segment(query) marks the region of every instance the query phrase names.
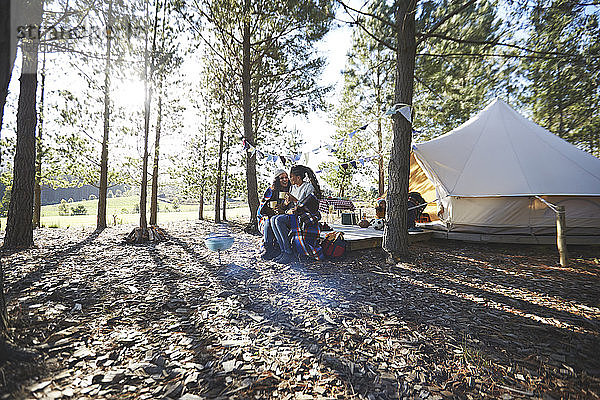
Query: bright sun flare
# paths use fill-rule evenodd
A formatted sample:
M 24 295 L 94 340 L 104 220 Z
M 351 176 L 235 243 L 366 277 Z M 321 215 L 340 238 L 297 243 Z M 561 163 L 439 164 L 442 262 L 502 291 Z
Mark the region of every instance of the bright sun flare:
M 144 83 L 140 80 L 125 80 L 116 82 L 114 90 L 115 90 L 115 103 L 126 108 L 139 108 L 143 107 L 144 101 Z

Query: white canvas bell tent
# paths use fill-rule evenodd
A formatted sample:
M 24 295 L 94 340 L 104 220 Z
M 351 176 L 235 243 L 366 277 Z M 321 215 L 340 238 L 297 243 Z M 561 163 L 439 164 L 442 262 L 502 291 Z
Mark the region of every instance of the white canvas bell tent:
M 567 235 L 600 235 L 600 160 L 576 147 L 522 116 L 502 100 L 496 99 L 483 110 L 464 124 L 444 135 L 426 142 L 413 144 L 413 159 L 418 165 L 411 165 L 411 176 L 422 172 L 429 179 L 431 198 L 435 192 L 440 212 L 441 226 L 448 232 L 465 232 L 482 234 L 539 235 L 551 235 L 556 233 L 556 213 L 535 196 L 541 197 L 552 204 L 566 206 Z M 423 188 L 427 187 L 428 182 L 420 182 Z M 425 197 L 427 201 L 436 200 Z

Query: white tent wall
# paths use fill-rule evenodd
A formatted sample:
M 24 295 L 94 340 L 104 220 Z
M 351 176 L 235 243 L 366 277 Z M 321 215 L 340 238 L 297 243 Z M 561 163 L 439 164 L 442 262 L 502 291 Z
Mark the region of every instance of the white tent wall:
M 488 198 L 472 197 L 448 197 L 446 204 L 444 218 L 447 230 L 455 232 L 497 234 L 526 235 L 552 235 L 556 233 L 556 213 L 538 199 L 534 197 L 492 197 Z M 584 235 L 600 235 L 600 198 L 586 197 L 573 197 L 543 196 L 542 198 L 552 204 L 565 206 L 566 216 L 567 235 L 573 236 Z
M 436 194 L 441 221 L 431 226 L 445 231 L 481 234 L 530 235 L 556 235 L 556 213 L 535 196 L 539 196 L 552 204 L 565 207 L 567 235 L 600 237 L 600 160 L 576 147 L 522 116 L 501 100 L 496 99 L 478 114 L 451 132 L 426 142 L 413 144 L 411 162 L 415 161 L 435 189 L 427 192 Z M 421 182 L 419 187 L 428 188 L 426 184 Z
M 451 132 L 426 142 L 413 144 L 413 152 L 424 171 L 436 186 L 441 186 L 452 196 L 484 197 L 490 196 L 568 195 L 591 196 L 600 196 L 600 160 L 576 147 L 522 116 L 501 100 L 497 99 L 478 114 Z

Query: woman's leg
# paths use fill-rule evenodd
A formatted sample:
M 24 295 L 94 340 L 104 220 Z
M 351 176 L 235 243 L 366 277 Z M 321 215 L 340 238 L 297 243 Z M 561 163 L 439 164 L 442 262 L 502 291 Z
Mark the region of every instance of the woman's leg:
M 276 219 L 280 216 L 272 216 L 269 221 L 271 230 L 278 245 L 280 250 L 282 250 L 282 240 L 279 232 L 276 225 Z
M 287 215 L 281 215 L 276 218 L 274 222 L 275 227 L 274 231 L 277 232 L 278 242 L 280 246 L 281 251 L 281 255 L 274 261 L 281 264 L 288 264 L 294 262 L 294 257 L 290 241 L 289 235 L 291 228 L 291 218 L 296 218 L 295 216 Z
M 289 221 L 290 215 L 280 215 L 273 218 L 273 230 L 277 239 L 278 244 L 282 253 L 292 254 L 291 243 L 290 245 L 289 234 L 291 226 Z
M 263 229 L 263 244 L 265 252 L 261 256 L 262 259 L 268 260 L 272 259 L 279 255 L 279 252 L 276 244 L 276 240 L 273 229 L 271 225 L 271 220 L 274 218 L 272 217 L 265 221 Z

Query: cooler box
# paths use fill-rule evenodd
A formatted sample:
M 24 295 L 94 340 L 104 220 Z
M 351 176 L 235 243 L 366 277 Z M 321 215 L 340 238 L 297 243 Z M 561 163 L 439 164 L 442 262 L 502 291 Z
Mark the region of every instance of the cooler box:
M 342 225 L 356 225 L 358 222 L 358 218 L 356 214 L 352 213 L 342 213 L 341 218 Z

